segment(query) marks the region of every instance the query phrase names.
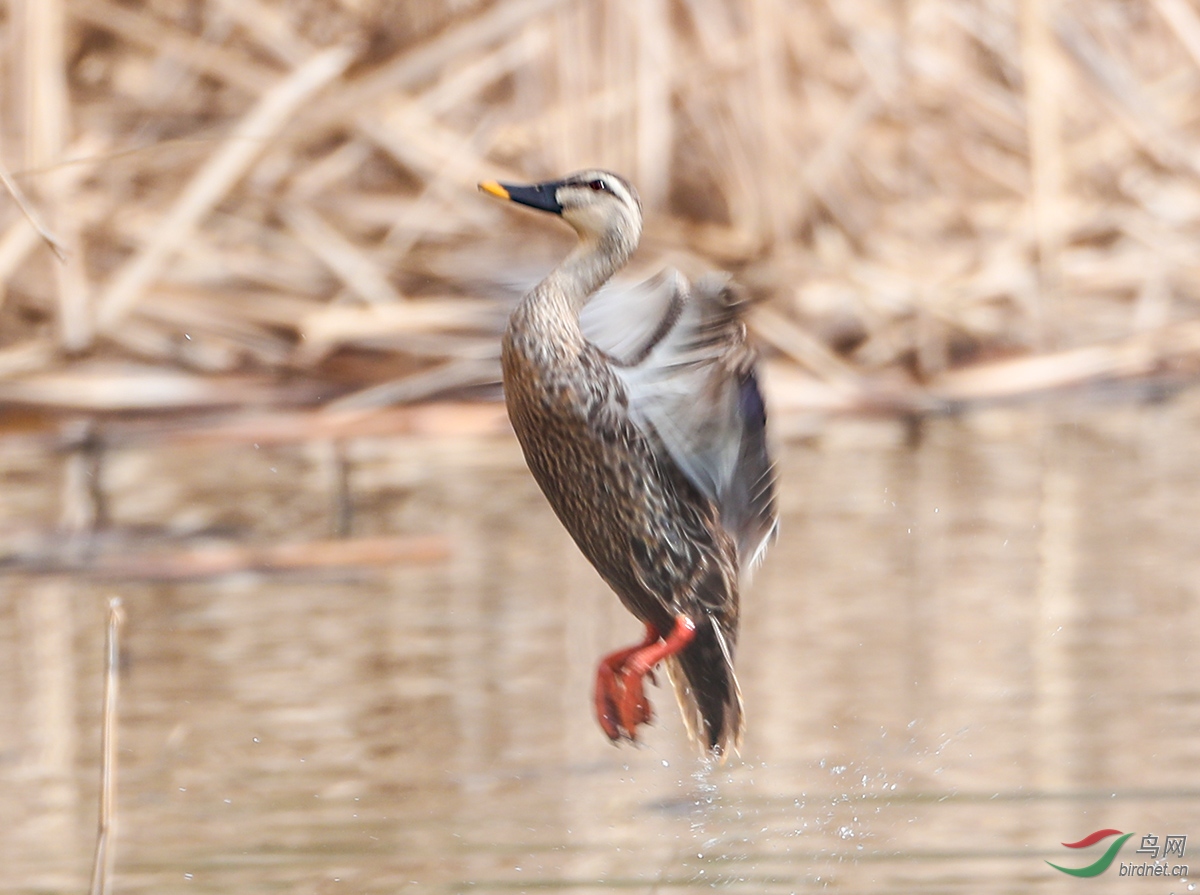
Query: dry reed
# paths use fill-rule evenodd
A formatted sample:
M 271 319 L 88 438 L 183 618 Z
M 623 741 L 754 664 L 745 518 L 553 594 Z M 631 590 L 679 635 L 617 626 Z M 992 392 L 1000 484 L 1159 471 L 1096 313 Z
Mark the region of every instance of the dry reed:
M 109 895 L 112 887 L 112 872 L 115 859 L 117 770 L 119 677 L 120 671 L 120 631 L 125 619 L 120 598 L 110 598 L 108 607 L 103 698 L 100 775 L 100 791 L 97 838 L 90 890 L 90 895 Z
M 769 387 L 779 408 L 922 410 L 1102 380 L 1195 372 L 1200 355 L 1187 327 L 1200 299 L 1200 170 L 1191 144 L 1200 130 L 1200 14 L 1186 0 L 992 3 L 981 0 L 815 3 L 660 0 L 604 5 L 578 0 L 511 0 L 394 6 L 377 0 L 211 0 L 207 3 L 13 0 L 1 27 L 15 64 L 4 87 L 5 163 L 17 182 L 0 227 L 0 401 L 29 415 L 205 412 L 206 422 L 251 406 L 319 428 L 320 410 L 370 412 L 438 397 L 496 396 L 496 338 L 507 304 L 555 255 L 553 227 L 488 203 L 473 190 L 481 177 L 537 178 L 596 163 L 625 172 L 642 188 L 649 222 L 641 269 L 681 256 L 732 269 L 764 303 L 754 323 L 774 360 Z M 65 264 L 38 245 L 60 233 Z

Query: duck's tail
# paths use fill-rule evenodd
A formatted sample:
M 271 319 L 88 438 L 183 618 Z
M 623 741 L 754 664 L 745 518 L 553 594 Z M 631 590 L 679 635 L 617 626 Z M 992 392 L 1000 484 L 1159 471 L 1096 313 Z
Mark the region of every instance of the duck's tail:
M 744 726 L 741 694 L 733 666 L 736 631 L 728 627 L 718 615 L 704 611 L 697 619 L 695 636 L 682 651 L 666 660 L 665 664 L 680 706 L 685 726 L 692 740 L 698 744 L 706 756 L 723 763 L 731 750 L 736 751 L 740 746 Z

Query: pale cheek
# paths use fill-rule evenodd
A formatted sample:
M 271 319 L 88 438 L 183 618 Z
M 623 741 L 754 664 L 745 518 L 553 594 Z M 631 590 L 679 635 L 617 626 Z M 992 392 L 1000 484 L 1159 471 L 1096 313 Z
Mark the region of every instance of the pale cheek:
M 593 231 L 603 229 L 605 222 L 604 216 L 600 214 L 598 210 L 592 207 L 575 208 L 565 215 L 570 223 Z

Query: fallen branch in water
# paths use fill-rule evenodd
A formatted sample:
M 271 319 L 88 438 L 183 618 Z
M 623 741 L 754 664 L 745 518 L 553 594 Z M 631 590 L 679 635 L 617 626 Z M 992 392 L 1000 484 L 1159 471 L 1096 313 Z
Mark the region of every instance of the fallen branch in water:
M 272 574 L 304 571 L 373 568 L 439 562 L 448 558 L 451 552 L 448 539 L 438 535 L 389 536 L 320 540 L 296 543 L 255 545 L 227 544 L 153 550 L 99 550 L 89 555 L 80 551 L 77 545 L 62 545 L 61 538 L 46 538 L 39 544 L 18 547 L 6 556 L 0 556 L 0 570 L 30 574 L 72 574 L 110 580 L 177 580 L 204 579 L 245 572 Z

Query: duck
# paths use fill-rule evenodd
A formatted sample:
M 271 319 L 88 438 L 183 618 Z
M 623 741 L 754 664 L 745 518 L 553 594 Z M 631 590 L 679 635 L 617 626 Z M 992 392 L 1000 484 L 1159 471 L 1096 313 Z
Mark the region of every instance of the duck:
M 777 476 L 768 445 L 766 408 L 758 376 L 758 355 L 749 340 L 745 321 L 750 302 L 726 274 L 709 274 L 691 282 L 671 269 L 630 290 L 602 289 L 626 265 L 641 240 L 644 213 L 636 190 L 625 178 L 606 170 L 594 169 L 528 185 L 484 181 L 478 188 L 494 197 L 562 218 L 579 237 L 571 252 L 514 307 L 503 336 L 501 354 L 503 387 L 508 414 L 531 474 L 574 543 L 645 631 L 642 641 L 607 654 L 598 663 L 593 694 L 595 718 L 608 740 L 638 742 L 639 729 L 655 717 L 643 684 L 661 663 L 672 684 L 687 732 L 703 754 L 722 761 L 741 744 L 744 728 L 743 700 L 735 671 L 741 588 L 777 535 Z

